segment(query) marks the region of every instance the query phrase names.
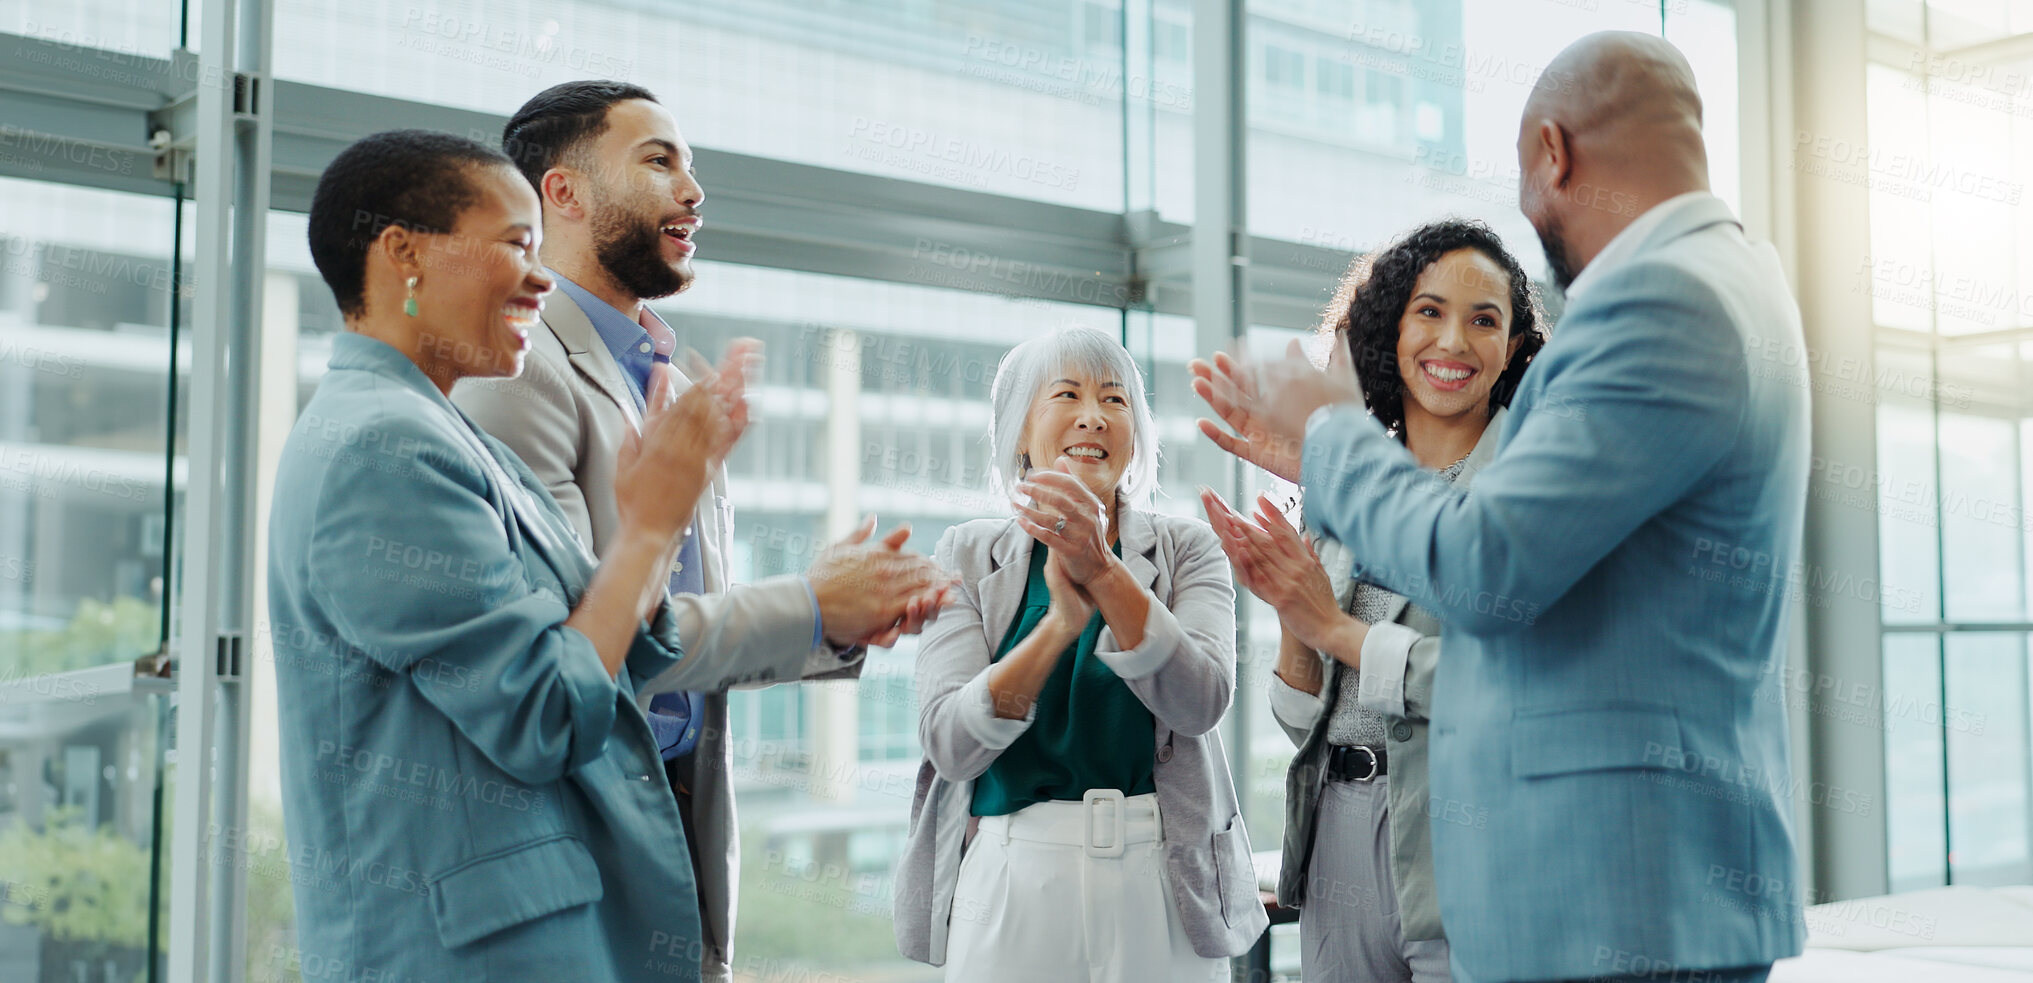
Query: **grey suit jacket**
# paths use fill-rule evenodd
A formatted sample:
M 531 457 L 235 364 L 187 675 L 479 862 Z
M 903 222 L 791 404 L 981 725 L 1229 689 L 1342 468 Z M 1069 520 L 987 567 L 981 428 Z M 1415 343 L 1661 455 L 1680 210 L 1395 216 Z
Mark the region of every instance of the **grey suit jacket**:
M 622 442 L 640 423 L 631 386 L 586 314 L 562 291 L 546 297 L 543 331 L 533 331 L 523 373 L 514 379 L 464 380 L 455 388 L 452 400 L 483 428 L 514 450 L 543 481 L 583 541 L 604 557 L 620 525 L 614 494 L 615 465 Z M 814 610 L 809 589 L 799 576 L 780 576 L 746 585 L 729 585 L 726 567 L 734 527 L 725 471 L 716 474 L 695 515 L 706 594 L 673 596 L 671 603 L 686 652 L 709 656 L 711 662 L 741 664 L 792 650 L 808 651 L 805 678 L 859 674 L 859 652 L 845 656 L 813 645 Z M 731 779 L 732 761 L 726 696 L 715 692 L 704 699 L 699 743 L 673 775 L 691 790 L 692 851 L 707 942 L 701 971 L 708 980 L 728 978 L 737 898 L 739 844 Z M 653 695 L 687 687 L 668 675 L 646 681 L 637 696 L 645 709 Z
M 1394 594 L 1390 604 L 1363 644 L 1363 671 L 1352 676 L 1340 661 L 1321 652 L 1326 665 L 1325 681 L 1318 696 L 1301 693 L 1273 674 L 1270 686 L 1274 716 L 1299 748 L 1287 772 L 1286 820 L 1277 893 L 1281 906 L 1297 908 L 1304 903 L 1319 800 L 1325 781 L 1329 722 L 1342 685 L 1357 685 L 1360 705 L 1395 718 L 1387 732 L 1390 859 L 1402 930 L 1407 941 L 1444 938 L 1435 889 L 1428 815 L 1431 808 L 1427 760 L 1427 727 L 1441 642 L 1441 624 L 1432 613 Z M 1494 456 L 1506 409 L 1497 409 L 1453 484 L 1465 490 L 1478 470 Z M 1353 584 L 1347 567 L 1328 569 L 1338 602 L 1345 611 L 1353 598 Z M 1330 564 L 1349 555 L 1341 543 L 1320 543 L 1322 561 Z M 1487 813 L 1474 813 L 1467 821 L 1488 823 Z
M 1196 520 L 1124 509 L 1120 520 L 1123 563 L 1154 596 L 1141 645 L 1125 651 L 1104 628 L 1095 653 L 1122 677 L 1155 718 L 1155 778 L 1168 872 L 1179 915 L 1197 954 L 1212 958 L 1244 953 L 1268 925 L 1259 897 L 1246 833 L 1217 727 L 1232 701 L 1235 670 L 1235 595 L 1224 554 L 1210 527 Z M 972 520 L 948 530 L 937 547 L 938 564 L 962 577 L 954 601 L 924 633 L 916 678 L 923 749 L 907 842 L 895 879 L 894 922 L 900 952 L 915 960 L 943 965 L 950 920 L 995 918 L 994 912 L 953 909 L 961 857 L 971 828 L 972 783 L 1032 722 L 995 717 L 986 684 L 993 651 L 1017 616 L 1026 588 L 1032 539 L 1010 518 Z

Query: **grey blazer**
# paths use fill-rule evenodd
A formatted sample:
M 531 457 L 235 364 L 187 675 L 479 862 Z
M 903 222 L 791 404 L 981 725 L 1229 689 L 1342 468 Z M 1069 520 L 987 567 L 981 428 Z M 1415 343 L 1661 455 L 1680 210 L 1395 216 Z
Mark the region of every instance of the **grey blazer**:
M 604 557 L 621 525 L 614 495 L 615 465 L 621 444 L 640 424 L 632 388 L 588 317 L 564 291 L 547 296 L 542 320 L 549 330 L 533 331 L 523 373 L 514 379 L 466 379 L 455 386 L 453 401 L 491 435 L 508 445 L 541 479 L 586 545 Z M 805 679 L 859 675 L 861 650 L 844 656 L 813 644 L 814 611 L 810 591 L 798 576 L 780 576 L 745 585 L 729 585 L 726 564 L 734 529 L 725 471 L 714 474 L 709 494 L 702 496 L 693 526 L 699 535 L 705 594 L 672 596 L 671 606 L 685 650 L 716 663 L 748 664 L 758 656 L 806 650 Z M 707 945 L 701 969 L 706 981 L 730 978 L 739 849 L 733 790 L 727 700 L 721 692 L 705 697 L 697 747 L 672 773 L 690 789 L 692 850 Z M 644 709 L 654 695 L 686 687 L 668 674 L 645 682 L 636 695 Z
M 1435 887 L 1431 848 L 1427 732 L 1435 672 L 1441 648 L 1441 624 L 1432 613 L 1394 594 L 1385 615 L 1369 634 L 1363 646 L 1363 671 L 1351 678 L 1342 662 L 1321 652 L 1327 672 L 1319 695 L 1303 694 L 1273 674 L 1270 684 L 1273 715 L 1299 748 L 1288 770 L 1286 782 L 1286 820 L 1277 893 L 1281 906 L 1296 908 L 1304 903 L 1319 800 L 1325 780 L 1328 723 L 1342 684 L 1358 684 L 1358 703 L 1395 718 L 1386 733 L 1390 859 L 1402 931 L 1408 941 L 1444 938 Z M 1494 456 L 1505 408 L 1498 408 L 1454 481 L 1454 488 L 1467 488 L 1476 472 Z M 1318 544 L 1339 604 L 1346 611 L 1354 593 L 1349 567 L 1335 562 L 1349 555 L 1341 544 L 1329 541 Z M 1464 817 L 1447 817 L 1451 821 L 1488 822 L 1486 811 Z
M 1103 629 L 1095 653 L 1124 679 L 1156 719 L 1155 781 L 1166 847 L 1166 866 L 1179 914 L 1196 953 L 1207 958 L 1244 953 L 1268 926 L 1256 885 L 1249 844 L 1217 727 L 1232 701 L 1235 672 L 1235 594 L 1224 553 L 1210 527 L 1197 520 L 1124 509 L 1120 518 L 1123 562 L 1160 603 L 1151 606 L 1141 646 L 1119 649 L 1110 630 Z M 1010 518 L 973 520 L 948 530 L 936 550 L 940 565 L 962 577 L 954 601 L 925 632 L 918 657 L 916 687 L 920 702 L 921 762 L 906 846 L 897 871 L 893 904 L 896 939 L 904 956 L 939 966 L 945 962 L 948 927 L 953 918 L 985 919 L 990 912 L 953 910 L 959 865 L 970 831 L 972 783 L 1032 722 L 997 718 L 991 706 L 986 676 L 994 649 L 1015 619 L 1024 595 L 1033 540 Z

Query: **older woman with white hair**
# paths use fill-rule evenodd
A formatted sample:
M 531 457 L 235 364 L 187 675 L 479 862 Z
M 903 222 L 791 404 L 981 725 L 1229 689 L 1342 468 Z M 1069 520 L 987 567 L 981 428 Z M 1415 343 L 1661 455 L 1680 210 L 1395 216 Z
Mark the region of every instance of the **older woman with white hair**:
M 916 670 L 923 760 L 894 903 L 898 943 L 905 956 L 945 967 L 949 981 L 1227 980 L 1226 957 L 1245 952 L 1266 927 L 1248 844 L 1217 727 L 1231 702 L 1235 669 L 1235 593 L 1220 542 L 1205 522 L 1136 508 L 1156 483 L 1158 447 L 1140 373 L 1130 354 L 1107 333 L 1075 328 L 1028 341 L 1006 355 L 991 387 L 991 441 L 996 489 L 1011 497 L 1013 514 L 955 525 L 939 542 L 938 563 L 961 577 L 956 601 L 925 631 Z

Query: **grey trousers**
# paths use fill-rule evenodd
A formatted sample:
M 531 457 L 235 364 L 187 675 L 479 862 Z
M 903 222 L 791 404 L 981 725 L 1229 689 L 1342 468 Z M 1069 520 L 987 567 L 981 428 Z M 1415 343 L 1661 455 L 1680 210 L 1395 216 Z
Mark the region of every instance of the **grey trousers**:
M 1407 941 L 1403 938 L 1389 857 L 1388 775 L 1372 783 L 1327 781 L 1317 806 L 1314 842 L 1309 863 L 1306 897 L 1299 911 L 1304 983 L 1450 983 L 1448 946 L 1444 940 Z

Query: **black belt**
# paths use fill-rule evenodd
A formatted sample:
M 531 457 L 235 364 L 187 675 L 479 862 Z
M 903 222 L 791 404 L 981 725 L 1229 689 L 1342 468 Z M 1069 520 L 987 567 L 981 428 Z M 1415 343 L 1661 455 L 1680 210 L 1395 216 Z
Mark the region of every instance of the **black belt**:
M 1364 746 L 1332 746 L 1329 751 L 1326 763 L 1326 776 L 1329 780 L 1367 782 L 1372 781 L 1387 774 L 1387 752 L 1383 749 Z

